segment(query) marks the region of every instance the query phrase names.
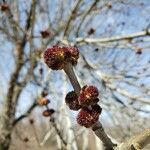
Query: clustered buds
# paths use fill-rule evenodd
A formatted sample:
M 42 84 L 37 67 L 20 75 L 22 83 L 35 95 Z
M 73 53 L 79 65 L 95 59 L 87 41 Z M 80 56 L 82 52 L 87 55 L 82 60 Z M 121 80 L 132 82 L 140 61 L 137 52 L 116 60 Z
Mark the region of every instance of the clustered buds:
M 49 109 L 48 103 L 49 105 L 50 101 L 48 98 L 45 97 L 48 95 L 48 92 L 45 90 L 44 89 L 41 93 L 41 97 L 42 96 L 38 102 L 38 105 L 41 106 L 45 106 L 46 108 L 47 109 L 43 111 L 42 115 L 45 117 L 50 117 L 54 114 L 55 110 L 53 109 Z M 31 122 L 33 121 L 30 120 L 31 125 L 32 123 Z
M 65 101 L 68 107 L 72 110 L 78 110 L 82 107 L 81 106 L 79 103 L 77 94 L 73 91 L 72 91 L 68 93 L 65 98 Z
M 92 106 L 91 107 L 91 108 L 86 107 L 81 109 L 77 116 L 77 120 L 78 124 L 87 128 L 91 127 L 93 124 L 97 122 L 100 114 L 101 114 L 102 108 L 97 104 Z
M 97 103 L 99 100 L 98 98 L 97 98 L 99 94 L 98 89 L 94 86 L 87 86 L 87 85 L 83 87 L 80 92 L 79 100 L 79 104 L 83 106 L 87 106 L 88 108 L 89 105 L 93 105 Z
M 97 104 L 99 100 L 98 98 L 99 94 L 98 89 L 94 86 L 86 86 L 88 85 L 84 86 L 80 91 L 80 94 L 78 99 L 79 103 L 82 107 L 82 108 L 78 114 L 77 116 L 77 120 L 78 124 L 87 128 L 91 127 L 92 125 L 98 121 L 99 117 L 100 113 L 101 115 L 102 108 Z
M 78 124 L 87 128 L 92 127 L 92 125 L 96 123 L 98 120 L 102 110 L 102 108 L 97 104 L 99 100 L 98 98 L 99 94 L 98 89 L 94 86 L 87 86 L 87 85 L 83 87 L 78 94 L 73 91 L 70 92 L 66 95 L 65 100 L 66 103 L 68 107 L 72 110 L 76 110 L 76 111 L 80 109 L 80 110 L 77 116 L 77 120 Z M 48 67 L 54 70 L 57 70 L 66 69 L 68 63 L 74 65 L 78 64 L 77 63 L 77 59 L 79 58 L 79 52 L 77 48 L 75 47 L 67 47 L 65 46 L 61 47 L 57 45 L 50 48 L 49 48 L 45 51 L 43 56 L 44 58 L 45 63 L 49 66 Z M 52 113 L 48 110 L 47 110 L 43 112 L 44 117 L 45 116 L 48 116 Z M 96 31 L 93 29 L 91 29 L 89 33 L 90 34 L 92 34 Z M 69 72 L 70 70 L 68 69 L 68 72 L 64 71 L 68 74 L 70 74 L 67 76 L 71 76 L 73 74 Z M 72 81 L 71 77 L 70 80 Z
M 77 94 L 73 91 L 69 92 L 66 96 L 65 101 L 68 107 L 72 110 L 77 110 L 81 109 L 78 114 L 77 116 L 77 120 L 78 124 L 87 128 L 91 127 L 92 125 L 98 121 L 99 115 L 101 114 L 102 108 L 96 103 L 99 101 L 98 97 L 99 93 L 97 88 L 94 86 L 89 86 L 85 85 L 80 91 L 80 95 L 78 97 Z
M 75 47 L 61 47 L 56 45 L 51 48 L 49 48 L 45 51 L 43 56 L 44 58 L 45 63 L 49 66 L 48 67 L 54 70 L 59 70 L 64 69 L 65 64 L 68 63 L 72 63 L 70 64 L 75 65 L 77 64 L 77 60 L 79 57 L 79 53 L 77 48 Z

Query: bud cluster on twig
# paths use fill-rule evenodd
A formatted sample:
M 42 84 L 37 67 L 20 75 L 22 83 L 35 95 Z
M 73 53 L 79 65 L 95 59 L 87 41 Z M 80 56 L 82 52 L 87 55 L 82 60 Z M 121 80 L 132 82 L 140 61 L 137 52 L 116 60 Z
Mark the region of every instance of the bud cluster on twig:
M 65 96 L 65 101 L 68 107 L 72 110 L 78 111 L 80 108 L 80 110 L 77 116 L 77 120 L 78 124 L 87 128 L 91 127 L 97 136 L 101 139 L 103 143 L 106 148 L 112 150 L 115 145 L 115 144 L 112 143 L 110 139 L 105 132 L 101 124 L 98 120 L 102 110 L 102 108 L 98 105 L 99 99 L 98 97 L 99 95 L 98 89 L 95 86 L 91 85 L 90 86 L 86 85 L 81 88 L 73 69 L 73 66 L 77 64 L 77 61 L 79 57 L 79 52 L 77 48 L 76 47 L 66 46 L 60 46 L 56 45 L 50 48 L 49 48 L 45 51 L 43 56 L 44 60 L 48 67 L 54 70 L 62 70 L 62 68 L 68 77 L 74 89 L 75 90 L 70 92 Z
M 39 99 L 38 104 L 40 106 L 45 106 L 46 107 L 46 111 L 45 109 L 42 114 L 43 114 L 44 117 L 50 117 L 54 114 L 55 110 L 54 109 L 50 109 L 48 105 L 50 102 L 51 101 L 47 98 L 45 97 L 49 94 L 45 91 L 44 90 L 41 94 L 42 98 Z

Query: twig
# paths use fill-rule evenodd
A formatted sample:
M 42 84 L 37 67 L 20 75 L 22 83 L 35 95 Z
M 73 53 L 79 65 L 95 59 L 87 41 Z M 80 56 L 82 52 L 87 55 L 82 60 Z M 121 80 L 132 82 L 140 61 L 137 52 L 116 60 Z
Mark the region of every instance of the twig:
M 130 34 L 125 35 L 121 35 L 115 36 L 104 38 L 89 38 L 79 37 L 77 38 L 73 41 L 68 41 L 68 40 L 64 38 L 65 39 L 60 39 L 61 42 L 65 44 L 75 45 L 76 44 L 82 44 L 87 43 L 91 44 L 98 43 L 102 43 L 115 42 L 125 40 L 132 40 L 132 39 L 141 37 L 148 36 L 150 35 L 150 28 L 148 31 L 148 29 L 144 31 L 143 31 Z
M 33 103 L 30 107 L 27 112 L 16 119 L 15 119 L 13 123 L 13 127 L 15 127 L 19 121 L 20 121 L 26 117 L 29 116 L 29 115 L 32 111 L 37 105 L 36 103 Z
M 130 40 L 134 38 L 142 37 L 148 35 L 150 35 L 150 30 L 146 30 L 148 31 L 143 31 L 130 34 L 117 36 L 105 38 L 93 39 L 95 38 L 81 38 L 83 37 L 76 38 L 75 42 L 78 43 L 99 43 L 114 42 L 124 40 Z
M 116 146 L 107 135 L 104 130 L 101 123 L 99 122 L 95 123 L 92 127 L 92 129 L 98 137 L 103 143 L 104 147 L 105 145 L 106 150 L 113 150 L 113 147 Z M 73 70 L 72 64 L 68 63 L 65 67 L 64 70 L 69 78 L 71 83 L 72 83 L 74 89 L 78 96 L 80 92 L 80 90 L 81 88 L 76 76 Z
M 70 15 L 66 24 L 66 26 L 64 32 L 64 37 L 67 36 L 68 32 L 67 34 L 72 18 L 73 20 L 73 17 L 77 10 L 79 6 L 82 1 L 83 0 L 78 0 L 75 5 Z
M 95 0 L 90 7 L 84 14 L 79 25 L 78 26 L 76 33 L 76 36 L 78 36 L 81 26 L 85 20 L 88 15 L 96 5 L 100 0 Z
M 64 68 L 64 70 L 68 77 L 77 95 L 79 95 L 81 88 L 76 76 L 73 69 L 72 65 L 69 63 L 68 62 Z
M 55 123 L 54 119 L 51 119 L 51 123 L 55 130 L 57 134 L 61 140 L 64 145 L 67 146 L 67 143 L 64 139 L 62 135 L 57 127 L 56 123 Z
M 102 142 L 106 150 L 113 150 L 113 147 L 118 146 L 112 142 L 110 138 L 109 138 L 105 132 L 103 127 L 101 123 L 99 122 L 98 122 L 96 123 L 92 126 L 92 129 L 94 132 L 99 138 Z
M 144 147 L 150 143 L 150 129 L 146 129 L 146 130 L 135 136 L 130 139 L 126 142 L 120 144 L 116 150 L 140 150 L 144 148 Z

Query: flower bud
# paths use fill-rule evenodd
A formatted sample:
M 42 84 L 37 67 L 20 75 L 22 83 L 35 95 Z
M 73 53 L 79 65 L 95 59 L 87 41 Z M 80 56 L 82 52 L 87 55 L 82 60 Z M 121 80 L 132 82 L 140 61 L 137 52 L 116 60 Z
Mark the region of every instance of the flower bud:
M 56 45 L 51 48 L 49 48 L 45 51 L 43 56 L 44 58 L 45 63 L 49 66 L 48 67 L 54 70 L 59 70 L 63 69 L 66 63 L 72 63 L 70 64 L 75 65 L 77 64 L 77 60 L 79 57 L 79 53 L 77 48 L 73 47 L 65 47 L 67 46 L 61 47 Z
M 65 53 L 63 49 L 61 47 L 57 46 L 53 46 L 52 48 L 48 48 L 44 53 L 44 59 L 45 63 L 49 66 L 48 67 L 54 70 L 59 70 L 64 68 L 65 57 Z
M 78 114 L 77 116 L 77 120 L 78 124 L 87 128 L 89 128 L 98 121 L 99 117 L 100 113 L 101 115 L 102 108 L 97 104 L 92 106 L 91 105 L 91 109 L 86 107 L 87 108 L 82 108 Z
M 66 57 L 66 61 L 71 63 L 72 65 L 76 65 L 77 63 L 77 61 L 79 57 L 79 52 L 77 48 L 75 47 L 70 47 L 72 46 L 68 47 L 63 47 L 63 48 L 65 51 Z
M 28 139 L 30 138 L 26 137 L 22 140 L 26 143 L 30 140 Z
M 50 103 L 50 100 L 46 98 L 41 98 L 38 102 L 39 105 L 42 106 L 46 105 Z
M 44 30 L 40 31 L 40 33 L 43 39 L 44 39 L 50 36 L 50 32 L 47 30 Z
M 4 11 L 2 12 L 9 10 L 9 5 L 5 3 L 0 5 L 1 11 Z
M 29 123 L 32 124 L 34 124 L 34 120 L 33 119 L 29 119 Z
M 98 89 L 94 86 L 87 86 L 87 85 L 83 87 L 80 92 L 79 100 L 79 104 L 83 106 L 88 107 L 88 106 L 96 104 L 99 100 L 98 98 L 97 98 L 99 94 Z
M 49 117 L 56 111 L 54 109 L 51 109 L 43 111 L 43 116 L 45 117 Z
M 47 90 L 43 90 L 41 93 L 42 98 L 43 97 L 46 97 L 48 95 L 48 91 Z
M 65 101 L 68 107 L 72 110 L 79 110 L 81 107 L 81 105 L 79 105 L 78 98 L 77 94 L 73 91 L 72 91 L 68 93 L 65 98 Z

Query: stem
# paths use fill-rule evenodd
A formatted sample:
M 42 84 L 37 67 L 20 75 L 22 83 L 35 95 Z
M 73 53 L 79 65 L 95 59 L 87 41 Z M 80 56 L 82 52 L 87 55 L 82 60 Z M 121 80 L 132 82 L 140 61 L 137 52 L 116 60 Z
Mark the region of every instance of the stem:
M 76 76 L 74 72 L 73 67 L 71 63 L 67 63 L 64 68 L 64 70 L 68 77 L 74 89 L 75 93 L 79 96 L 81 88 Z
M 64 139 L 61 133 L 60 132 L 60 131 L 57 126 L 54 120 L 52 121 L 51 122 L 51 123 L 55 130 L 60 139 L 66 148 L 67 144 L 67 143 Z
M 140 133 L 132 137 L 128 140 L 125 142 L 120 144 L 119 146 L 119 150 L 140 150 L 144 148 L 144 147 L 150 143 L 150 128 L 148 129 L 147 129 Z
M 94 132 L 99 138 L 102 142 L 105 148 L 105 150 L 113 150 L 113 147 L 117 145 L 116 144 L 115 145 L 107 135 L 105 132 L 103 127 L 101 123 L 99 121 L 93 125 L 92 128 L 92 129 Z
M 105 132 L 103 127 L 101 123 L 99 121 L 93 125 L 92 128 L 92 129 L 94 132 L 103 143 L 103 144 L 105 148 L 105 150 L 113 150 L 113 147 L 116 146 L 107 135 Z M 74 90 L 78 96 L 79 96 L 81 88 L 76 76 L 73 69 L 72 64 L 68 63 L 67 63 L 64 68 L 64 70 L 70 80 L 71 83 L 74 89 Z

